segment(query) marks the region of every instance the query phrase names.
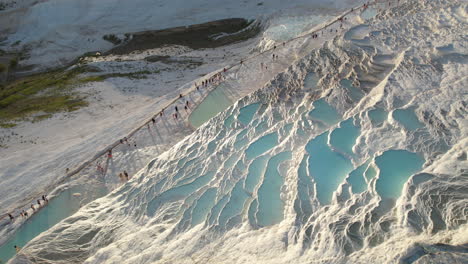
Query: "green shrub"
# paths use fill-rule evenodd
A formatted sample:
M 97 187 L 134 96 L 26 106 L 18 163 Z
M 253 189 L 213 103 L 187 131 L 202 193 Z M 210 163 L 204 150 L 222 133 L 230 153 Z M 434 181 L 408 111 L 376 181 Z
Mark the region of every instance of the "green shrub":
M 19 59 L 15 58 L 11 60 L 10 61 L 10 67 L 14 69 L 18 64 L 18 60 Z
M 76 77 L 81 73 L 86 72 L 86 68 L 82 67 L 77 67 L 68 71 L 59 70 L 30 76 L 17 80 L 5 85 L 0 91 L 0 122 L 25 118 L 35 113 L 42 112 L 49 114 L 62 111 L 73 111 L 79 108 L 88 105 L 84 98 L 73 93 L 72 89 L 74 85 L 79 83 Z M 46 118 L 46 116 L 35 117 L 36 121 Z
M 16 126 L 16 124 L 14 123 L 0 123 L 0 127 L 5 128 L 11 128 Z

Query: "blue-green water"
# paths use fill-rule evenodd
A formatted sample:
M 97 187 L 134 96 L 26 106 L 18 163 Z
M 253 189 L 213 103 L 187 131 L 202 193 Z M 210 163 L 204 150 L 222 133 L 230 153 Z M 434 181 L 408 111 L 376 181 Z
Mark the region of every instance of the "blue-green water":
M 261 156 L 254 160 L 249 167 L 247 176 L 245 180 L 244 188 L 245 188 L 247 192 L 253 193 L 260 180 L 262 175 L 264 175 L 266 169 L 266 165 L 268 161 L 268 156 Z
M 222 85 L 220 85 L 208 94 L 204 99 L 194 110 L 189 117 L 189 121 L 192 126 L 196 128 L 200 127 L 204 123 L 226 109 L 233 104 L 232 100 L 228 98 L 226 94 Z M 229 120 L 226 125 L 230 125 Z
M 323 133 L 308 143 L 306 149 L 310 156 L 309 159 L 309 172 L 316 183 L 317 197 L 321 204 L 329 204 L 331 201 L 333 193 L 346 176 L 353 168 L 351 161 L 336 152 L 332 151 L 327 144 L 327 139 L 328 133 Z
M 367 183 L 366 183 L 364 174 L 369 163 L 365 163 L 354 170 L 350 173 L 348 178 L 347 180 L 351 187 L 353 193 L 360 193 L 364 191 L 367 187 Z
M 309 114 L 313 119 L 317 119 L 329 125 L 337 124 L 340 120 L 340 116 L 336 110 L 327 103 L 324 99 L 321 99 L 316 101 L 313 104 L 314 108 Z
M 368 112 L 369 119 L 370 117 L 371 123 L 375 126 L 377 126 L 381 124 L 386 120 L 387 120 L 388 114 L 386 111 L 380 108 L 376 108 L 371 110 Z
M 214 172 L 207 172 L 206 174 L 197 178 L 191 182 L 186 184 L 175 187 L 165 191 L 156 197 L 148 203 L 147 210 L 147 214 L 154 217 L 154 214 L 162 203 L 174 201 L 181 199 L 188 196 L 197 190 L 202 186 L 206 185 L 214 176 Z
M 423 127 L 423 125 L 419 120 L 416 115 L 414 111 L 414 108 L 408 108 L 406 109 L 399 109 L 395 110 L 392 114 L 393 118 L 401 124 L 407 129 L 413 131 L 419 128 Z
M 356 102 L 360 100 L 364 95 L 364 93 L 358 88 L 352 85 L 352 82 L 349 80 L 345 79 L 340 81 L 340 84 L 347 89 L 349 93 L 348 93 L 351 99 Z
M 298 173 L 298 196 L 295 202 L 295 208 L 296 212 L 301 212 L 302 216 L 302 221 L 304 221 L 310 216 L 312 212 L 311 199 L 313 196 L 313 192 L 314 188 L 313 183 L 311 178 L 307 172 L 307 164 L 308 158 L 306 154 L 301 162 L 299 166 Z
M 66 190 L 56 197 L 50 200 L 47 206 L 42 208 L 28 219 L 14 234 L 7 242 L 0 247 L 0 260 L 5 262 L 14 256 L 17 253 L 13 246 L 16 245 L 22 248 L 24 245 L 41 233 L 49 229 L 59 222 L 75 213 L 85 203 L 103 196 L 108 193 L 106 188 L 97 188 L 93 191 L 87 190 L 85 186 L 77 186 Z M 87 193 L 87 197 L 86 201 L 81 202 L 81 196 L 73 196 L 74 193 Z
M 359 128 L 353 124 L 353 120 L 352 118 L 345 121 L 341 122 L 339 128 L 334 129 L 331 133 L 330 140 L 330 144 L 334 147 L 340 151 L 348 154 L 353 155 L 352 147 L 353 147 L 360 132 Z
M 278 144 L 278 136 L 276 132 L 272 132 L 274 133 L 271 133 L 261 137 L 251 144 L 249 146 L 245 152 L 246 152 L 246 158 L 248 159 L 252 159 L 264 153 L 274 147 Z
M 281 187 L 284 181 L 278 170 L 278 166 L 283 162 L 292 158 L 292 152 L 282 152 L 273 157 L 269 160 L 263 182 L 258 191 L 258 210 L 256 215 L 259 226 L 266 226 L 275 224 L 279 222 L 283 219 L 283 210 L 284 204 L 280 197 Z
M 250 105 L 249 105 L 242 108 L 241 107 L 239 115 L 237 118 L 242 124 L 247 125 L 251 121 L 258 109 L 259 109 L 260 105 L 259 103 L 255 103 Z
M 240 219 L 234 221 L 235 217 L 240 217 L 240 215 L 244 206 L 245 201 L 250 197 L 244 190 L 242 181 L 239 181 L 235 186 L 231 194 L 229 201 L 223 209 L 219 217 L 218 223 L 222 227 L 232 228 L 236 223 L 240 222 Z
M 411 175 L 421 170 L 424 160 L 415 153 L 409 152 L 405 150 L 390 150 L 385 152 L 374 160 L 380 170 L 379 177 L 376 183 L 376 190 L 379 195 L 384 198 L 391 198 L 395 199 L 400 196 L 404 185 Z

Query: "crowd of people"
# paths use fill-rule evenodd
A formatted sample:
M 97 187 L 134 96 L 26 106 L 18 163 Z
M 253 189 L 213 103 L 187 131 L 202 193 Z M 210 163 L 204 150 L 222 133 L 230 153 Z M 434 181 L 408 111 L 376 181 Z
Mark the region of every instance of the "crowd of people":
M 48 203 L 48 200 L 47 195 L 42 195 L 41 199 L 36 199 L 37 205 L 33 203 L 33 204 L 30 205 L 31 210 L 32 208 L 32 213 L 31 215 L 39 209 L 44 206 Z M 23 209 L 20 213 L 19 216 L 21 216 L 23 218 L 28 218 L 29 216 L 29 215 L 28 211 Z M 15 217 L 11 213 L 7 213 L 8 217 L 9 217 L 10 221 L 14 221 Z

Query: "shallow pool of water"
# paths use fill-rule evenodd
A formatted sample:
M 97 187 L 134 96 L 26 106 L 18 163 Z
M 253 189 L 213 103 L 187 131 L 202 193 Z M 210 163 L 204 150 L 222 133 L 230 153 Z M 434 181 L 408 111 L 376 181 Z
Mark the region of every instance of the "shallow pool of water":
M 269 160 L 263 182 L 258 191 L 258 209 L 256 216 L 258 225 L 263 226 L 273 225 L 279 222 L 283 219 L 283 211 L 284 203 L 281 199 L 280 195 L 282 186 L 284 181 L 278 170 L 279 165 L 283 162 L 292 158 L 292 152 L 282 152 L 273 157 Z
M 221 84 L 208 94 L 203 100 L 194 110 L 189 117 L 189 121 L 192 126 L 196 128 L 200 127 L 204 123 L 226 109 L 233 104 L 232 100 L 226 95 L 225 89 L 223 85 Z M 227 125 L 231 125 L 229 121 L 227 121 Z
M 351 161 L 338 153 L 331 150 L 327 144 L 328 133 L 324 133 L 311 141 L 307 144 L 306 149 L 310 156 L 309 159 L 309 173 L 316 182 L 317 198 L 321 204 L 329 204 L 331 201 L 333 192 L 334 192 L 347 175 L 353 168 Z
M 398 109 L 394 111 L 393 110 L 392 116 L 395 120 L 401 124 L 407 129 L 411 131 L 413 131 L 419 128 L 423 127 L 423 125 L 419 120 L 416 115 L 414 111 L 414 108 L 408 108 L 406 109 Z
M 421 170 L 425 160 L 415 153 L 409 152 L 405 150 L 390 150 L 385 152 L 374 160 L 380 170 L 376 184 L 376 190 L 379 195 L 384 198 L 391 198 L 395 199 L 400 196 L 404 185 L 411 175 Z
M 313 104 L 314 109 L 308 113 L 314 119 L 320 120 L 326 124 L 331 125 L 338 123 L 340 120 L 340 116 L 336 110 L 331 106 L 323 99 L 316 100 Z
M 333 130 L 330 135 L 330 144 L 335 148 L 341 152 L 343 152 L 349 155 L 353 155 L 353 151 L 352 149 L 360 132 L 359 128 L 353 124 L 353 118 L 347 120 L 340 123 L 339 127 Z
M 219 226 L 229 229 L 241 221 L 240 216 L 244 207 L 244 203 L 250 196 L 244 191 L 242 181 L 238 181 L 231 193 L 229 201 L 223 209 L 219 217 L 218 222 Z
M 205 221 L 211 208 L 214 206 L 216 197 L 216 192 L 217 194 L 216 188 L 211 188 L 207 190 L 206 190 L 203 194 L 196 202 L 196 204 L 193 210 L 191 222 L 191 225 L 194 226 L 201 223 Z
M 371 8 L 367 8 L 364 12 L 362 12 L 360 16 L 365 20 L 372 18 L 376 16 L 378 12 L 377 13 L 377 9 L 370 7 Z
M 364 163 L 364 164 L 360 166 L 351 172 L 347 180 L 351 187 L 353 193 L 360 193 L 366 190 L 367 186 L 367 183 L 365 179 L 365 175 L 364 175 L 368 165 L 368 163 Z
M 354 86 L 353 86 L 351 81 L 347 79 L 340 81 L 340 84 L 344 87 L 349 91 L 349 95 L 352 100 L 356 102 L 360 100 L 364 95 L 364 92 L 358 88 Z
M 303 88 L 305 89 L 309 89 L 314 90 L 317 86 L 318 80 L 319 80 L 315 73 L 312 72 L 307 74 L 304 80 L 304 84 Z
M 308 174 L 307 169 L 308 156 L 306 155 L 301 162 L 299 166 L 298 173 L 298 177 L 297 196 L 298 196 L 295 202 L 295 209 L 299 217 L 302 217 L 303 222 L 312 214 L 312 210 L 311 201 L 313 197 L 314 191 L 314 185 L 311 178 Z
M 240 109 L 239 114 L 237 118 L 242 124 L 246 125 L 250 123 L 258 109 L 259 109 L 260 105 L 259 103 L 253 103 L 255 104 L 251 104 Z
M 21 226 L 7 242 L 0 247 L 0 258 L 3 262 L 0 263 L 5 263 L 16 254 L 15 245 L 22 247 L 41 233 L 49 229 L 59 222 L 75 213 L 80 207 L 89 202 L 103 196 L 109 191 L 104 187 L 97 187 L 93 189 L 88 186 L 77 186 L 63 191 L 56 197 L 50 200 L 48 204 L 33 215 Z
M 247 192 L 252 193 L 253 193 L 263 175 L 264 175 L 266 169 L 266 165 L 268 161 L 269 157 L 267 156 L 261 156 L 256 159 L 251 163 L 249 167 L 247 176 L 244 183 L 244 187 Z
M 179 200 L 189 196 L 196 191 L 209 182 L 213 177 L 215 173 L 211 171 L 206 173 L 206 174 L 195 179 L 191 182 L 186 184 L 174 187 L 167 190 L 158 195 L 152 200 L 148 203 L 147 210 L 147 214 L 150 216 L 154 216 L 157 211 L 162 204 Z
M 262 154 L 276 146 L 278 143 L 278 136 L 276 132 L 272 132 L 274 133 L 271 133 L 261 137 L 251 144 L 249 146 L 245 152 L 246 154 L 246 158 L 248 159 L 252 159 Z
M 383 122 L 387 120 L 388 116 L 388 113 L 384 110 L 380 108 L 376 108 L 369 111 L 368 112 L 368 117 L 370 118 L 371 122 L 374 126 L 378 126 L 382 124 Z

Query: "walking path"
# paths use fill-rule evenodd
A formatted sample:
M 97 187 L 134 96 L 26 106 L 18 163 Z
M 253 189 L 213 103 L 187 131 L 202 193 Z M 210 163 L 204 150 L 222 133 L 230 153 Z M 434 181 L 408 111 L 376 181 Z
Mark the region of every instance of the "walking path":
M 263 51 L 241 60 L 240 62 L 232 64 L 213 74 L 206 78 L 204 82 L 208 82 L 208 85 L 204 86 L 195 82 L 189 90 L 170 101 L 159 111 L 150 117 L 141 125 L 132 130 L 125 138 L 130 139 L 138 132 L 153 121 L 153 119 L 157 122 L 163 118 L 165 118 L 169 112 L 165 113 L 164 111 L 171 108 L 174 108 L 179 101 L 184 101 L 187 96 L 204 88 L 209 88 L 204 90 L 206 96 L 221 83 L 226 81 L 228 76 L 227 75 L 233 68 L 238 67 L 246 66 L 246 63 L 258 57 L 266 54 L 273 53 L 277 48 L 284 47 L 288 44 L 297 40 L 302 39 L 316 35 L 315 39 L 320 37 L 320 32 L 331 27 L 335 24 L 344 22 L 346 16 L 355 12 L 362 12 L 371 6 L 389 3 L 388 8 L 393 3 L 398 4 L 401 0 L 392 0 L 394 1 L 382 0 L 380 1 L 376 0 L 367 3 L 358 7 L 352 8 L 346 11 L 338 17 L 321 27 L 308 33 L 291 39 L 269 49 Z M 54 188 L 59 185 L 64 183 L 71 177 L 77 174 L 89 166 L 94 166 L 93 164 L 100 158 L 104 156 L 118 146 L 122 144 L 120 139 L 116 139 L 114 143 L 111 144 L 101 151 L 96 154 L 88 160 L 82 163 L 74 169 L 67 171 L 66 176 L 62 178 L 51 186 Z M 14 218 L 17 218 L 20 214 L 21 209 L 28 208 L 30 204 L 34 204 L 35 199 L 33 202 L 20 205 L 14 210 L 18 214 L 12 214 Z M 0 216 L 0 221 L 4 218 L 10 218 L 7 211 Z

